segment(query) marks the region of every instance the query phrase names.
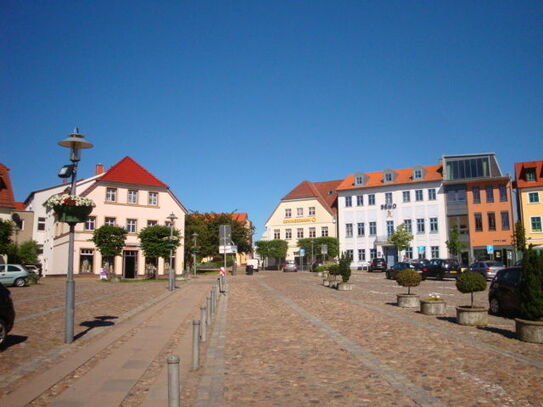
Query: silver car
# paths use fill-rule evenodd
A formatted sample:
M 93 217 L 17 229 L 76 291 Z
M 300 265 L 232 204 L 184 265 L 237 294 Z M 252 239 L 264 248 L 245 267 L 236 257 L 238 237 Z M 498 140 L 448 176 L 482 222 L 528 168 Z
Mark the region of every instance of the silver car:
M 284 272 L 297 272 L 297 267 L 294 261 L 290 260 L 289 259 L 283 269 Z
M 19 287 L 23 287 L 27 284 L 29 273 L 25 268 L 25 267 L 19 264 L 0 264 L 0 283 L 7 285 L 11 285 Z
M 479 261 L 472 264 L 469 268 L 469 272 L 477 272 L 484 276 L 488 280 L 493 279 L 496 275 L 498 271 L 505 268 L 505 266 L 503 263 L 495 261 Z

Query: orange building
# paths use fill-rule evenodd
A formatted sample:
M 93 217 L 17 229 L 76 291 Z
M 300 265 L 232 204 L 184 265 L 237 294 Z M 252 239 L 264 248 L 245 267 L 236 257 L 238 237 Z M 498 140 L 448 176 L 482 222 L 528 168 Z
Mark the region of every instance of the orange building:
M 461 239 L 467 244 L 462 256 L 463 262 L 468 263 L 480 259 L 493 259 L 508 264 L 513 263 L 513 256 L 514 252 L 512 244 L 513 226 L 512 183 L 510 177 L 502 173 L 494 153 L 484 153 L 482 154 L 452 155 L 443 156 L 442 160 L 445 189 L 447 193 L 447 213 L 449 228 L 455 225 L 459 228 Z

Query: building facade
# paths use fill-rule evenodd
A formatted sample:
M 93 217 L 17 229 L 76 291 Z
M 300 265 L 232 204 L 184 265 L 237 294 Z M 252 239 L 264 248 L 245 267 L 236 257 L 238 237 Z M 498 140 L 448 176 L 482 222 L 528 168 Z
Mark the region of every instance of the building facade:
M 515 163 L 515 185 L 517 193 L 517 199 L 519 215 L 521 221 L 525 229 L 527 245 L 532 245 L 543 250 L 543 160 L 538 161 L 532 161 Z
M 298 239 L 324 236 L 337 237 L 337 208 L 336 204 L 337 200 L 336 187 L 340 184 L 341 180 L 318 182 L 303 181 L 283 197 L 265 224 L 266 230 L 264 234 L 267 240 L 275 240 L 280 239 L 288 242 L 287 260 L 293 260 L 297 258 L 299 249 L 297 245 Z
M 483 153 L 479 154 L 445 155 L 441 159 L 443 170 L 443 180 L 447 201 L 447 218 L 449 227 L 458 226 L 461 238 L 467 245 L 461 254 L 462 262 L 468 264 L 479 259 L 491 259 L 510 264 L 514 262 L 514 252 L 512 244 L 513 226 L 512 183 L 510 177 L 502 173 L 498 162 L 494 153 Z
M 352 267 L 365 267 L 373 258 L 384 257 L 390 266 L 401 260 L 406 259 L 447 257 L 447 250 L 445 242 L 447 236 L 444 193 L 440 165 L 432 166 L 417 166 L 413 168 L 366 173 L 360 172 L 347 176 L 338 187 L 338 217 L 340 250 L 349 254 L 353 258 Z M 395 247 L 387 241 L 400 224 L 405 224 L 406 230 L 414 236 L 409 248 L 403 253 L 398 253 Z

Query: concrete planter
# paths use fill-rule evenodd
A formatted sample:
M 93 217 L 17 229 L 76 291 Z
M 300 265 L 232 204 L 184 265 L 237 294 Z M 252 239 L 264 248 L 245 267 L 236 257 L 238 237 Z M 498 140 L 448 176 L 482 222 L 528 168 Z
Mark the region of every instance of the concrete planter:
M 532 321 L 515 318 L 517 338 L 522 341 L 533 343 L 543 344 L 543 320 L 536 321 Z
M 397 304 L 399 307 L 410 308 L 414 308 L 419 307 L 420 303 L 420 300 L 419 295 L 415 294 L 397 294 Z
M 323 285 L 327 287 L 330 286 L 330 281 L 326 279 L 323 280 Z
M 353 285 L 349 283 L 343 283 L 343 282 L 338 284 L 337 289 L 340 291 L 352 291 L 353 287 Z
M 318 277 L 323 277 L 323 272 L 317 272 Z
M 467 306 L 463 307 L 456 307 L 457 317 L 457 322 L 462 325 L 475 326 L 486 326 L 488 323 L 488 309 L 481 307 L 474 307 L 472 308 Z
M 431 301 L 421 300 L 420 305 L 420 313 L 427 315 L 446 315 L 446 302 L 442 300 L 440 301 Z

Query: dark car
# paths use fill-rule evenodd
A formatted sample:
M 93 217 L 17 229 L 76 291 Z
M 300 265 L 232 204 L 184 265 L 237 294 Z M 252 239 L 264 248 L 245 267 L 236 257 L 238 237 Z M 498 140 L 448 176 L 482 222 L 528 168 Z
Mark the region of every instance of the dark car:
M 477 261 L 470 266 L 469 269 L 470 272 L 477 272 L 479 273 L 488 280 L 489 280 L 495 277 L 498 271 L 505 268 L 505 266 L 503 263 L 494 261 Z
M 385 259 L 383 258 L 374 258 L 371 262 L 368 271 L 371 272 L 377 271 L 381 272 L 385 272 L 387 269 L 387 263 Z
M 488 295 L 489 301 L 489 308 L 491 313 L 497 315 L 501 314 L 514 315 L 518 315 L 520 310 L 520 303 L 519 286 L 522 274 L 522 267 L 510 267 L 498 271 L 490 286 Z
M 417 270 L 414 264 L 405 262 L 399 262 L 394 265 L 386 270 L 386 278 L 389 279 L 396 279 L 396 276 L 399 271 L 406 269 L 412 269 L 418 271 L 422 276 L 422 270 Z
M 13 326 L 15 317 L 15 313 L 12 301 L 10 295 L 10 291 L 1 284 L 0 285 L 0 345 L 2 344 L 11 330 Z
M 421 268 L 423 277 L 425 278 L 430 277 L 434 277 L 440 280 L 444 278 L 455 278 L 461 274 L 461 268 L 457 260 L 453 259 L 431 259 L 429 263 Z

